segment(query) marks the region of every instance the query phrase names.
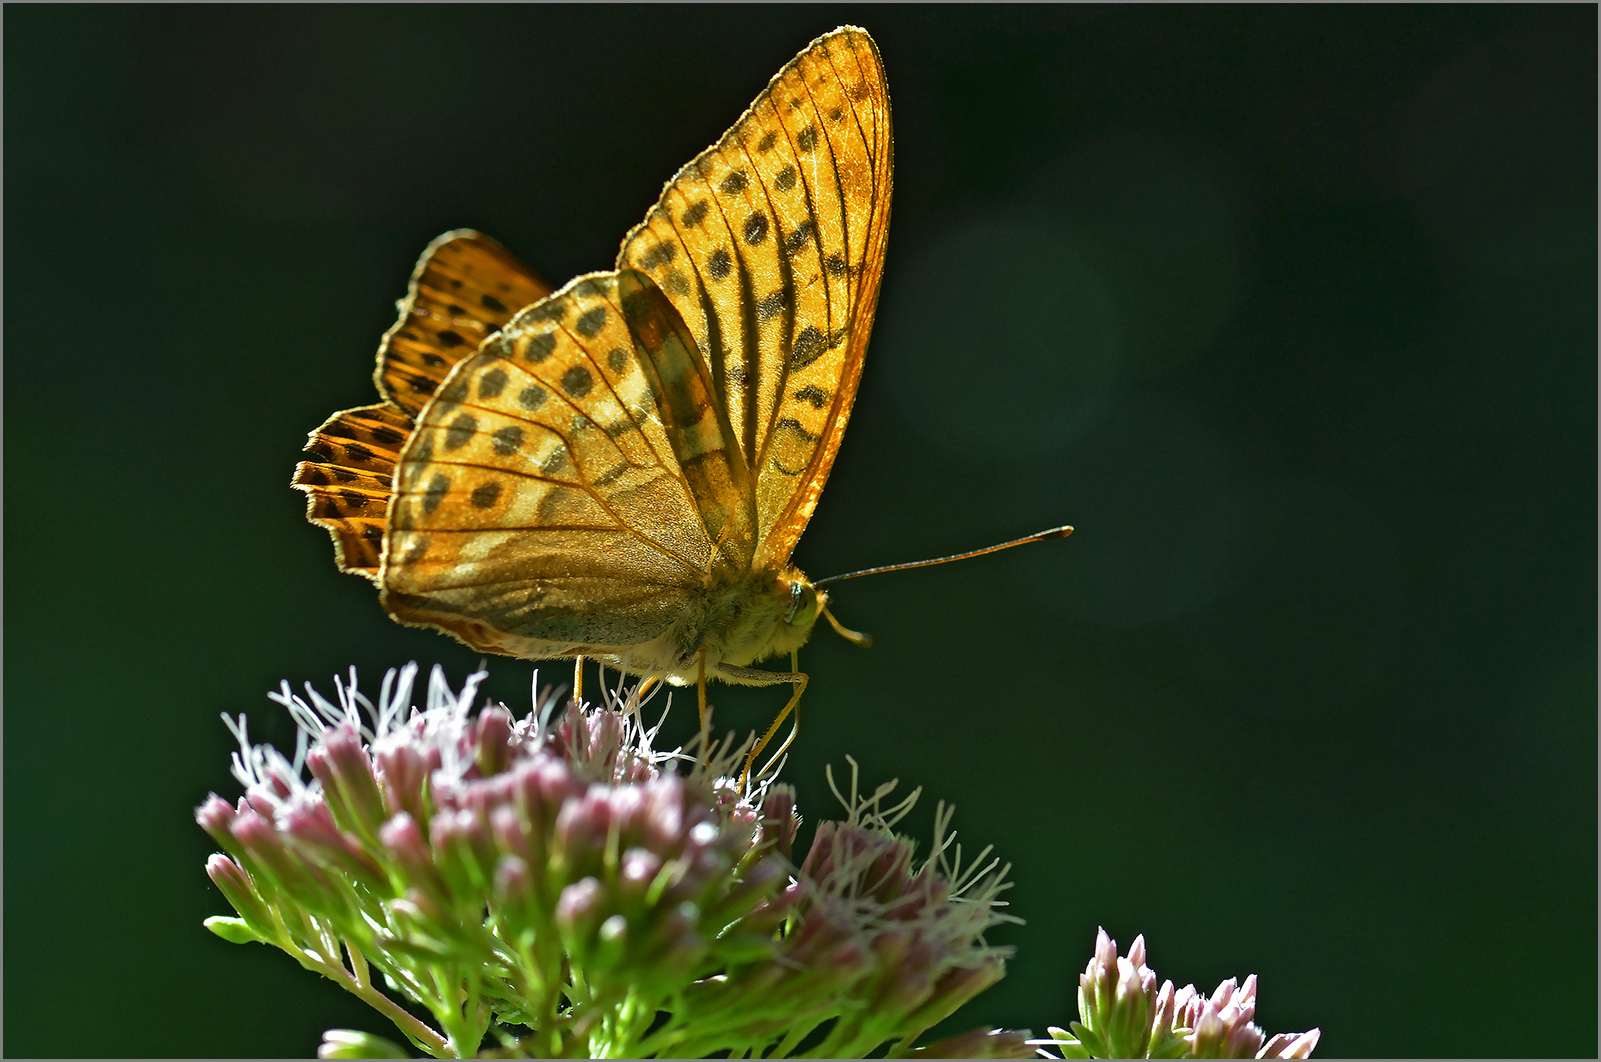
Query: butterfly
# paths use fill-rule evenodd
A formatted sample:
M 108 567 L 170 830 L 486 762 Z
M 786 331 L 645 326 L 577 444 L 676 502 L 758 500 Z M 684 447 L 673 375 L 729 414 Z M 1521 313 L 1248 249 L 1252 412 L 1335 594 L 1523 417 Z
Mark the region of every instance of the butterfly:
M 727 133 L 669 180 L 655 206 L 624 238 L 614 270 L 579 276 L 556 291 L 489 237 L 462 229 L 431 243 L 414 272 L 398 323 L 382 339 L 375 381 L 385 401 L 336 414 L 312 434 L 292 485 L 308 494 L 307 519 L 331 532 L 339 568 L 373 580 L 390 615 L 403 624 L 438 628 L 481 651 L 529 659 L 595 658 L 626 673 L 700 687 L 703 722 L 706 679 L 751 685 L 794 684 L 791 700 L 761 743 L 770 739 L 806 687 L 793 656 L 821 616 L 852 641 L 867 641 L 834 621 L 825 593 L 789 562 L 833 466 L 856 394 L 881 282 L 893 171 L 889 100 L 879 52 L 866 31 L 844 26 L 817 39 L 781 70 Z M 750 665 L 790 653 L 791 671 L 763 671 Z

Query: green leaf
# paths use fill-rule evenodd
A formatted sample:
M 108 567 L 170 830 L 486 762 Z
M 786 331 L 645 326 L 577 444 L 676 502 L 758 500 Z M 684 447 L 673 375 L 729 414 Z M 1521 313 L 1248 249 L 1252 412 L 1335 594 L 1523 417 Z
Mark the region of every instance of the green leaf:
M 264 942 L 262 937 L 255 932 L 243 919 L 235 917 L 213 916 L 204 920 L 204 926 L 219 937 L 232 943 Z
M 323 1044 L 319 1054 L 321 1058 L 355 1059 L 403 1059 L 411 1057 L 404 1048 L 394 1042 L 378 1036 L 356 1030 L 332 1029 L 325 1032 Z
M 1048 1028 L 1048 1032 L 1055 1041 L 1055 1045 L 1064 1059 L 1087 1059 L 1092 1057 L 1091 1053 L 1080 1040 L 1076 1038 L 1067 1030 L 1054 1026 Z

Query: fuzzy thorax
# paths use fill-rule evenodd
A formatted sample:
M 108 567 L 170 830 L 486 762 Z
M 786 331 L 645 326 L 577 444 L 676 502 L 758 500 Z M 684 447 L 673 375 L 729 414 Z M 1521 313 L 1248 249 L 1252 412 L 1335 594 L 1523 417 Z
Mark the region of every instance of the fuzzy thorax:
M 752 681 L 737 672 L 749 665 L 794 651 L 807 641 L 827 596 L 815 590 L 803 573 L 791 566 L 780 572 L 754 572 L 741 579 L 714 583 L 695 595 L 676 623 L 657 638 L 630 651 L 627 660 L 615 662 L 630 672 L 661 675 L 676 686 L 694 684 L 699 678 L 699 651 L 705 649 L 705 676 L 741 684 Z

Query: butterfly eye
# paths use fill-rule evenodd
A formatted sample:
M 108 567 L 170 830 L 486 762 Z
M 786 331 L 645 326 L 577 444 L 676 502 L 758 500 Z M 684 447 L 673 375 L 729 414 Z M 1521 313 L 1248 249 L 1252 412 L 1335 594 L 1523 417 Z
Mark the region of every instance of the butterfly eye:
M 790 584 L 790 603 L 785 621 L 790 625 L 800 627 L 809 627 L 815 620 L 819 612 L 817 594 L 811 585 L 803 581 L 798 580 Z

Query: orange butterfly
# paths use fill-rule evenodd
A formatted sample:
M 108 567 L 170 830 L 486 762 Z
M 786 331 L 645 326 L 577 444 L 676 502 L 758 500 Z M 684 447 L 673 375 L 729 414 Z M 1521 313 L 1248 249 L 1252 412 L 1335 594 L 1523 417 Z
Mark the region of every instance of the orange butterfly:
M 393 619 L 446 631 L 476 649 L 528 659 L 577 658 L 593 657 L 626 673 L 698 687 L 704 730 L 706 678 L 751 685 L 794 684 L 795 693 L 749 756 L 754 759 L 798 702 L 808 680 L 794 658 L 820 616 L 858 645 L 870 640 L 841 626 L 827 609 L 828 595 L 788 562 L 833 465 L 857 390 L 880 284 L 888 228 L 892 149 L 888 95 L 878 51 L 865 31 L 844 26 L 819 38 L 780 71 L 729 131 L 670 180 L 654 208 L 624 239 L 615 270 L 579 276 L 556 292 L 492 240 L 469 230 L 442 235 L 421 257 L 398 322 L 381 343 L 375 380 L 386 402 L 338 413 L 311 435 L 307 449 L 324 460 L 299 464 L 292 485 L 308 493 L 308 520 L 331 531 L 340 568 L 372 579 Z M 1070 533 L 1061 527 L 949 560 Z M 767 672 L 750 665 L 788 652 L 791 671 Z M 835 579 L 940 561 L 874 568 Z
M 707 676 L 742 684 L 795 683 L 794 706 L 808 679 L 803 673 L 758 671 L 749 665 L 800 647 L 821 614 L 852 640 L 827 611 L 827 596 L 788 562 L 835 460 L 858 385 L 879 289 L 889 219 L 891 148 L 889 105 L 881 61 L 867 32 L 847 26 L 819 38 L 780 71 L 730 131 L 672 178 L 646 219 L 624 238 L 615 271 L 582 275 L 555 293 L 491 239 L 466 230 L 441 236 L 422 256 L 399 320 L 381 345 L 376 381 L 387 402 L 338 413 L 313 434 L 307 448 L 325 463 L 301 462 L 293 484 L 308 493 L 308 518 L 331 531 L 340 568 L 373 579 L 391 616 L 405 624 L 437 627 L 480 650 L 530 659 L 593 657 L 628 673 L 702 685 Z

